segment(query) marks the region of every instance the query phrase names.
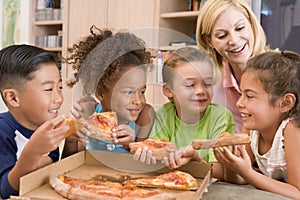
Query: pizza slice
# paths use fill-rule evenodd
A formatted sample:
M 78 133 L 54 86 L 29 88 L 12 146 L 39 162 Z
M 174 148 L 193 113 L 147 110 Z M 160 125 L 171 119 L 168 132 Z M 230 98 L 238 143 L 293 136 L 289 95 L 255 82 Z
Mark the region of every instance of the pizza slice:
M 87 121 L 90 125 L 89 131 L 91 132 L 90 138 L 91 137 L 108 141 L 113 141 L 114 139 L 112 135 L 112 129 L 116 127 L 118 124 L 117 116 L 116 113 L 111 111 L 112 112 L 108 112 L 94 113 L 90 116 L 88 117 Z
M 120 200 L 122 192 L 123 187 L 121 183 L 115 182 L 105 181 L 100 181 L 89 179 L 83 179 L 68 177 L 64 175 L 55 175 L 50 178 L 49 183 L 54 190 L 61 195 L 69 199 L 74 200 L 96 199 L 97 200 Z
M 49 182 L 51 186 L 56 192 L 65 197 L 72 200 L 83 200 L 87 199 L 104 200 L 155 200 L 159 199 L 164 200 L 175 200 L 174 196 L 168 193 L 157 190 L 148 190 L 137 187 L 133 185 L 122 185 L 121 183 L 109 181 L 102 181 L 90 179 L 84 179 L 74 178 L 63 175 L 55 175 L 50 178 Z
M 64 134 L 64 138 L 65 138 L 77 132 L 77 131 L 85 126 L 85 123 L 81 121 L 76 119 L 73 117 L 67 117 L 56 126 L 57 128 L 60 127 L 67 125 L 70 127 Z
M 229 146 L 241 144 L 245 144 L 250 143 L 250 137 L 248 134 L 242 133 L 231 134 L 227 132 L 223 132 L 215 139 L 197 139 L 192 142 L 192 146 L 195 150 L 211 148 L 218 147 Z
M 149 190 L 143 189 L 131 184 L 125 184 L 122 191 L 122 200 L 175 200 L 176 198 L 171 194 L 157 190 Z
M 152 151 L 152 156 L 156 158 L 156 160 L 161 160 L 165 157 L 169 157 L 170 152 L 175 152 L 177 149 L 175 144 L 167 140 L 165 140 L 154 138 L 149 138 L 145 140 L 144 141 L 131 143 L 129 146 L 130 148 L 130 152 L 135 153 L 138 148 L 143 148 L 147 147 L 148 149 Z
M 163 174 L 156 176 L 146 177 L 134 179 L 129 180 L 124 183 L 127 184 L 132 184 L 137 186 L 146 187 L 152 187 L 169 189 L 182 190 L 197 190 L 199 187 L 198 181 L 193 176 L 188 173 L 181 171 L 178 170 Z

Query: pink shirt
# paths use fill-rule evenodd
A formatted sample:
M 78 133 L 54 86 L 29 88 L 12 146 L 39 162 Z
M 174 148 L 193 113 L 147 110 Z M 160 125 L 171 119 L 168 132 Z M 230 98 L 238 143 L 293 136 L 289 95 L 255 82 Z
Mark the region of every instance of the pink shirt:
M 224 61 L 223 68 L 223 75 L 221 80 L 217 82 L 215 86 L 214 87 L 214 95 L 212 101 L 212 102 L 217 103 L 223 105 L 231 111 L 233 115 L 235 122 L 236 131 L 237 133 L 241 132 L 242 124 L 241 116 L 236 105 L 237 102 L 240 96 L 240 90 L 237 81 L 233 75 L 229 63 L 225 62 Z

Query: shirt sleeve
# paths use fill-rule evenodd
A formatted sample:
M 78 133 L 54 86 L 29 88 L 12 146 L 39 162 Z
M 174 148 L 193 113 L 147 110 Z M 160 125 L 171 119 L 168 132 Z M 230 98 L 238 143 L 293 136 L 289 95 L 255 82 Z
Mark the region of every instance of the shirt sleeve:
M 170 135 L 169 135 L 171 132 L 169 122 L 170 124 L 170 120 L 167 114 L 167 112 L 163 105 L 163 107 L 158 110 L 156 114 L 155 121 L 152 128 L 150 133 L 149 138 L 155 138 L 162 139 L 166 140 L 171 141 Z

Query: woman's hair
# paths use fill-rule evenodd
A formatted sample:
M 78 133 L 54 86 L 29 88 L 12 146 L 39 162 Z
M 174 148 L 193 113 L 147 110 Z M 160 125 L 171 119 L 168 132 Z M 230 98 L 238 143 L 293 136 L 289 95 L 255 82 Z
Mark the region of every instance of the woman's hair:
M 227 9 L 233 6 L 237 10 L 243 13 L 248 20 L 252 28 L 254 37 L 254 44 L 253 51 L 251 57 L 259 54 L 265 51 L 267 47 L 266 44 L 266 37 L 264 31 L 256 17 L 246 1 L 242 0 L 207 0 L 203 6 L 201 7 L 197 22 L 196 34 L 196 38 L 199 45 L 209 52 L 213 59 L 215 61 L 219 68 L 222 68 L 223 57 L 216 51 L 207 43 L 207 39 L 211 37 L 213 27 L 219 15 Z
M 122 74 L 130 68 L 138 66 L 144 68 L 149 67 L 152 61 L 151 58 L 151 53 L 147 51 L 146 46 L 144 41 L 133 34 L 128 32 L 120 32 L 114 33 L 110 30 L 105 29 L 101 30 L 93 26 L 90 29 L 91 35 L 86 37 L 77 44 L 74 44 L 72 48 L 68 48 L 68 52 L 71 54 L 65 61 L 73 66 L 75 79 L 69 81 L 67 85 L 72 86 L 77 82 L 77 78 L 79 70 L 87 56 L 98 44 L 102 44 L 100 53 L 104 58 L 103 59 L 113 60 L 107 67 L 101 77 L 93 77 L 91 73 L 91 78 L 95 78 L 99 79 L 96 89 L 96 94 L 102 94 L 110 90 L 111 88 L 121 76 Z M 127 48 L 131 51 L 126 51 L 119 47 L 129 46 L 134 43 L 139 45 L 135 45 L 142 48 Z M 105 40 L 110 42 L 104 42 Z M 107 39 L 111 39 L 110 41 Z M 104 57 L 109 56 L 111 57 Z
M 260 81 L 264 88 L 266 92 L 270 94 L 270 102 L 274 105 L 277 99 L 283 95 L 287 93 L 292 93 L 296 97 L 296 101 L 294 106 L 287 114 L 284 118 L 291 117 L 297 121 L 298 126 L 300 126 L 300 104 L 299 100 L 300 94 L 300 55 L 294 52 L 288 51 L 270 51 L 254 57 L 248 61 L 247 65 L 244 72 L 255 72 L 259 81 Z
M 215 78 L 216 72 L 215 65 L 211 57 L 205 50 L 201 48 L 197 49 L 192 47 L 183 47 L 178 49 L 172 53 L 171 54 L 164 63 L 163 69 L 162 70 L 162 74 L 163 82 L 167 84 L 169 87 L 173 87 L 172 86 L 176 71 L 173 69 L 175 69 L 183 64 L 187 63 L 191 63 L 193 65 L 199 65 L 199 62 L 205 62 L 209 64 L 211 66 L 213 75 L 214 82 L 216 81 Z

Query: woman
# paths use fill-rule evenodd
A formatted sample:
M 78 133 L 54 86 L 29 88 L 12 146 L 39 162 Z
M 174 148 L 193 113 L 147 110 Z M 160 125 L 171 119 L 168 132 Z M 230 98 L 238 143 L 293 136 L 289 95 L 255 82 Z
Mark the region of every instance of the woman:
M 233 114 L 235 120 L 237 133 L 242 131 L 242 123 L 240 114 L 236 106 L 236 103 L 240 95 L 239 85 L 240 85 L 241 74 L 245 67 L 248 60 L 254 56 L 265 52 L 267 48 L 265 34 L 255 15 L 252 11 L 247 2 L 243 0 L 207 0 L 201 9 L 198 18 L 196 34 L 197 41 L 201 47 L 207 50 L 217 64 L 221 74 L 221 80 L 215 85 L 214 90 L 215 94 L 213 98 L 213 102 L 222 104 L 228 108 Z

